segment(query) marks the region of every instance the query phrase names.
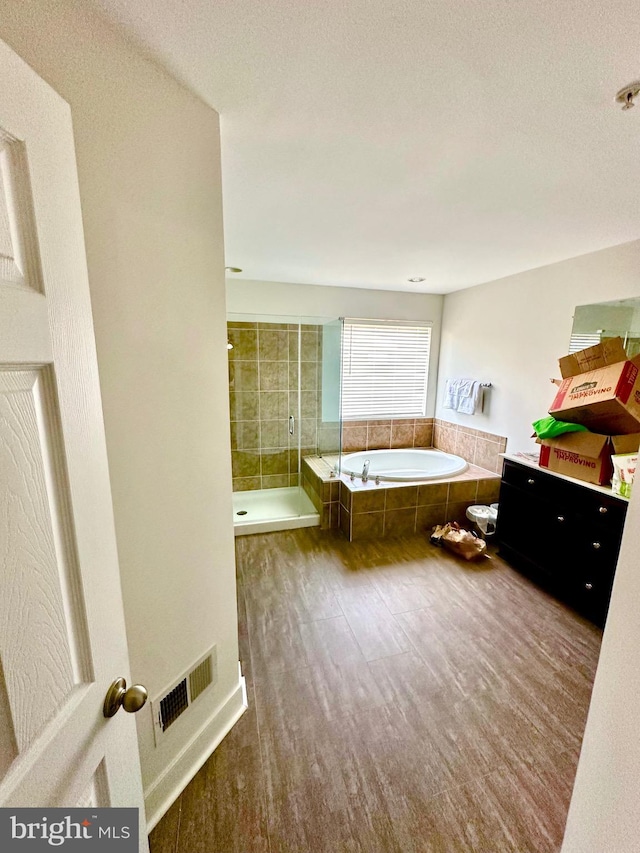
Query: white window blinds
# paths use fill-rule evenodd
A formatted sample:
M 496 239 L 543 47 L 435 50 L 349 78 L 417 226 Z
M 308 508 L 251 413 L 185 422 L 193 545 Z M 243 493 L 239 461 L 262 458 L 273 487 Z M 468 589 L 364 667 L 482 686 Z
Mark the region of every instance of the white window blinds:
M 596 334 L 572 334 L 570 339 L 569 354 L 571 354 L 598 344 L 601 340 L 600 333 Z
M 382 418 L 425 417 L 431 330 L 430 324 L 344 319 L 342 357 L 342 417 L 346 420 L 360 420 Z

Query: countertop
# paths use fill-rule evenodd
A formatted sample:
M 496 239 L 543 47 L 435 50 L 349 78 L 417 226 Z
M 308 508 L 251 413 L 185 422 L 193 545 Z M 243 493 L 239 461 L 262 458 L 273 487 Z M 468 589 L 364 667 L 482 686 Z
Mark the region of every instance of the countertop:
M 538 470 L 549 475 L 583 487 L 619 500 L 628 503 L 628 498 L 620 495 L 614 494 L 610 486 L 602 486 L 588 482 L 552 471 L 539 465 L 537 461 L 524 455 L 506 453 L 502 455 L 504 459 Z

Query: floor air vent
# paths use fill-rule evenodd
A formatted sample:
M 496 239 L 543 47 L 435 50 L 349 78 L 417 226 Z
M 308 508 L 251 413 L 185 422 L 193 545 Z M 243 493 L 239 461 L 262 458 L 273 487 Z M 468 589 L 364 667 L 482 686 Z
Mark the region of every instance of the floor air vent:
M 156 746 L 166 731 L 191 704 L 199 698 L 206 689 L 217 681 L 217 665 L 216 648 L 215 646 L 194 665 L 173 685 L 151 702 L 152 708 Z
M 185 678 L 180 683 L 169 692 L 160 702 L 160 717 L 159 721 L 163 732 L 167 729 L 188 706 L 189 702 L 187 692 L 187 683 Z

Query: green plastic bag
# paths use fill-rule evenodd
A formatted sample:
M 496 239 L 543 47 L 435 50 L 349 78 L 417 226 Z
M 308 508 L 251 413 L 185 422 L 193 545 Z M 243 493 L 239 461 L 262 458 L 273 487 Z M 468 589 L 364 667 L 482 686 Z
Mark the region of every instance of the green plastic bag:
M 580 424 L 557 421 L 553 416 L 549 416 L 536 421 L 532 424 L 537 436 L 542 439 L 556 437 L 565 433 L 576 432 L 589 431 L 587 428 Z

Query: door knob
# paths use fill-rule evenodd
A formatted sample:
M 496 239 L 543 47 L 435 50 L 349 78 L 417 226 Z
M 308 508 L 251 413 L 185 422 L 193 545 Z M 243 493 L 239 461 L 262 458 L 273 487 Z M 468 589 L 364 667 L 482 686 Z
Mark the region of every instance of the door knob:
M 134 685 L 127 689 L 125 678 L 117 678 L 110 686 L 105 698 L 103 709 L 103 713 L 104 717 L 109 718 L 115 715 L 121 706 L 129 713 L 134 713 L 140 710 L 145 704 L 148 697 L 148 693 L 145 687 L 141 685 Z

